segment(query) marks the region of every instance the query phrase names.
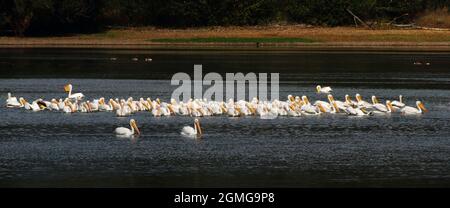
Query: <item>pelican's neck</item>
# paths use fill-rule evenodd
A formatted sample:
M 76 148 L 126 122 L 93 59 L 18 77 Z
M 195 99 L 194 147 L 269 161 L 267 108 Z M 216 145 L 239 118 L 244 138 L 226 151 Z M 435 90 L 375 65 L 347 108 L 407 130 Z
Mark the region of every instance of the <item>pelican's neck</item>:
M 403 103 L 403 96 L 401 95 L 400 94 L 399 99 L 400 103 Z
M 393 112 L 393 110 L 391 104 L 392 103 L 386 103 L 387 110 L 389 113 Z
M 12 98 L 11 97 L 11 93 L 8 93 L 8 99 Z
M 131 134 L 134 135 L 134 129 L 132 123 L 130 121 Z
M 194 132 L 197 136 L 198 135 L 198 131 L 196 122 L 194 122 Z
M 416 103 L 416 107 L 417 106 L 419 112 L 422 113 L 423 113 L 421 106 L 420 108 L 420 103 Z
M 70 97 L 72 93 L 72 87 L 70 87 L 68 95 L 68 97 Z

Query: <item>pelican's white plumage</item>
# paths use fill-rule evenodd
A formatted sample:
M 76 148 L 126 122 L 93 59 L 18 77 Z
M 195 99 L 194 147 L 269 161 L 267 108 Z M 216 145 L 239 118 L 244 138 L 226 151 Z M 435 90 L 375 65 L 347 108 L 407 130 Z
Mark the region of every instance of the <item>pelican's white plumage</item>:
M 84 95 L 81 93 L 76 93 L 72 94 L 72 88 L 73 88 L 71 84 L 68 84 L 64 86 L 64 91 L 68 93 L 68 97 L 69 99 L 80 100 L 84 98 Z
M 403 101 L 403 96 L 401 95 L 399 95 L 399 100 L 397 100 L 399 101 L 395 100 L 390 103 L 395 107 L 402 108 L 406 106 L 404 102 Z
M 20 107 L 22 106 L 20 102 L 18 101 L 16 97 L 12 97 L 11 94 L 12 93 L 8 93 L 8 97 L 6 101 L 6 107 L 14 108 L 16 107 Z
M 331 87 L 328 86 L 324 87 L 320 86 L 322 85 L 317 85 L 316 87 L 317 93 L 324 93 L 328 94 L 332 92 L 332 91 Z
M 360 107 L 368 108 L 372 108 L 372 104 L 371 104 L 368 102 L 363 100 L 361 95 L 360 94 L 356 94 L 355 97 L 357 101 L 357 105 Z
M 409 115 L 413 115 L 422 114 L 423 112 L 427 112 L 428 110 L 426 109 L 421 101 L 416 101 L 416 104 L 417 108 L 412 107 L 408 106 L 406 106 L 399 111 L 403 114 Z
M 378 103 L 376 103 L 373 105 L 374 111 L 372 112 L 380 114 L 381 113 L 390 113 L 394 112 L 394 110 L 392 106 L 391 101 L 387 100 L 385 105 Z
M 194 127 L 189 126 L 185 126 L 182 128 L 181 135 L 188 137 L 195 138 L 200 138 L 202 135 L 202 131 L 199 120 L 197 119 L 195 119 L 194 122 Z
M 138 127 L 137 126 L 136 121 L 134 119 L 130 119 L 130 129 L 123 127 L 119 127 L 115 129 L 115 133 L 117 136 L 128 137 L 134 136 L 134 134 L 136 134 L 140 135 L 140 131 Z

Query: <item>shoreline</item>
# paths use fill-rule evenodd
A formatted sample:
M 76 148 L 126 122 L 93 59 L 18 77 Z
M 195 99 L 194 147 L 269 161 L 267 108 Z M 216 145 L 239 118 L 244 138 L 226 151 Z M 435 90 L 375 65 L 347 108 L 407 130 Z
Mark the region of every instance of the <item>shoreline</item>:
M 148 42 L 144 43 L 140 42 L 129 43 L 131 42 L 121 43 L 88 43 L 78 42 L 74 43 L 62 42 L 51 43 L 47 42 L 41 43 L 32 43 L 26 42 L 6 43 L 0 42 L 0 49 L 49 49 L 53 48 L 66 49 L 133 49 L 164 50 L 244 50 L 282 50 L 327 51 L 413 51 L 450 52 L 450 42 L 427 42 L 421 43 L 399 42 L 345 42 L 323 43 L 238 43 L 168 43 Z
M 441 31 L 421 29 L 380 29 L 374 30 L 350 27 L 308 27 L 292 25 L 286 26 L 248 26 L 212 27 L 177 29 L 141 27 L 135 28 L 111 29 L 92 34 L 75 34 L 63 36 L 39 37 L 10 37 L 0 36 L 0 48 L 59 48 L 114 49 L 161 49 L 186 50 L 190 49 L 201 50 L 294 50 L 317 51 L 358 51 L 362 50 L 373 51 L 435 51 L 450 52 L 450 31 Z

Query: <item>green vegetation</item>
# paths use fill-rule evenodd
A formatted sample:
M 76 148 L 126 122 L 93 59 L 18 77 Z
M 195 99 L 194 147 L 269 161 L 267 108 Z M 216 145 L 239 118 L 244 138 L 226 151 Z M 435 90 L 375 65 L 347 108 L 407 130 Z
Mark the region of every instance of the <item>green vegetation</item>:
M 176 27 L 223 26 L 231 26 L 262 25 L 274 23 L 297 23 L 327 26 L 352 25 L 356 22 L 347 10 L 351 11 L 365 21 L 372 25 L 376 25 L 381 22 L 389 22 L 393 20 L 398 23 L 410 23 L 419 15 L 427 11 L 445 7 L 450 8 L 450 0 L 314 0 L 189 0 L 97 0 L 0 0 L 0 33 L 20 36 L 27 35 L 56 35 L 72 33 L 85 33 L 98 32 L 109 27 L 136 27 L 143 26 Z
M 254 43 L 258 42 L 263 43 L 291 43 L 295 42 L 306 43 L 311 43 L 316 41 L 312 41 L 314 40 L 303 38 L 294 38 L 278 37 L 256 38 L 245 38 L 225 37 L 210 37 L 206 38 L 170 38 L 152 39 L 148 41 L 156 42 L 179 43 Z

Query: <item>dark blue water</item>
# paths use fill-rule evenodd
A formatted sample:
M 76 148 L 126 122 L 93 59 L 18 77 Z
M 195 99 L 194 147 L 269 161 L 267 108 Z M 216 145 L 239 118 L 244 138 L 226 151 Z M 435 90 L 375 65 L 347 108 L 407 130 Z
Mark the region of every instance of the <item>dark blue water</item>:
M 119 118 L 108 112 L 67 114 L 47 111 L 36 112 L 0 107 L 0 186 L 5 187 L 294 187 L 429 187 L 450 187 L 450 72 L 445 71 L 450 67 L 450 54 L 404 53 L 392 54 L 352 53 L 257 52 L 177 51 L 127 51 L 15 50 L 1 52 L 0 100 L 5 101 L 7 92 L 33 100 L 39 98 L 47 99 L 64 97 L 63 84 L 72 83 L 76 92 L 82 92 L 90 99 L 101 97 L 146 97 L 168 99 L 176 86 L 170 86 L 170 78 L 176 70 L 192 73 L 193 64 L 203 64 L 204 71 L 231 72 L 269 72 L 280 71 L 280 95 L 284 100 L 287 95 L 308 95 L 311 100 L 325 99 L 325 95 L 317 95 L 314 91 L 315 84 L 331 85 L 334 89 L 334 96 L 342 100 L 344 95 L 359 93 L 367 99 L 372 93 L 382 100 L 395 99 L 401 93 L 409 106 L 417 100 L 422 100 L 430 112 L 421 116 L 402 116 L 398 114 L 358 118 L 341 115 L 325 115 L 313 117 L 282 117 L 272 120 L 262 120 L 257 117 L 234 118 L 226 117 L 201 117 L 204 134 L 202 141 L 182 137 L 179 132 L 184 125 L 193 125 L 191 117 L 170 117 L 154 118 L 149 112 L 141 112 L 131 116 L 137 121 L 143 135 L 134 139 L 116 138 L 112 131 L 119 126 L 127 126 L 129 118 Z M 428 60 L 431 66 L 414 66 L 410 60 Z M 152 57 L 153 62 L 131 61 L 135 57 Z M 108 57 L 118 57 L 112 62 Z

